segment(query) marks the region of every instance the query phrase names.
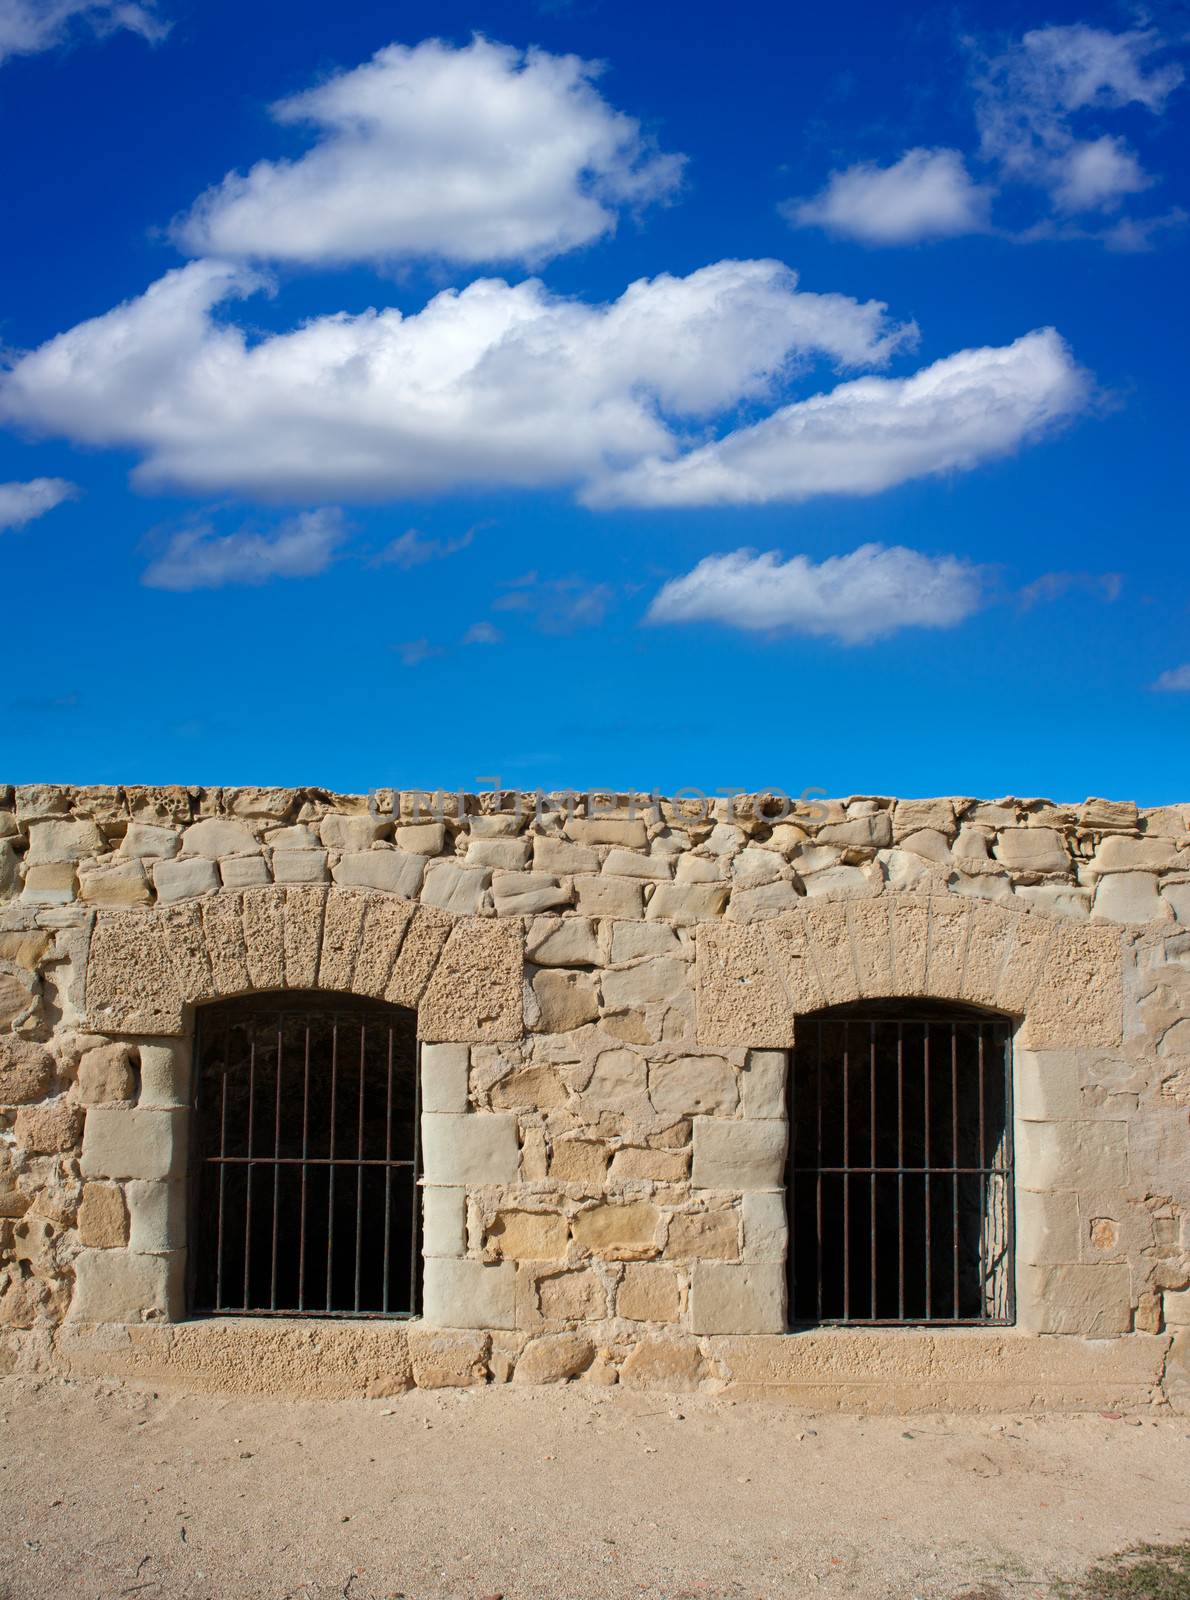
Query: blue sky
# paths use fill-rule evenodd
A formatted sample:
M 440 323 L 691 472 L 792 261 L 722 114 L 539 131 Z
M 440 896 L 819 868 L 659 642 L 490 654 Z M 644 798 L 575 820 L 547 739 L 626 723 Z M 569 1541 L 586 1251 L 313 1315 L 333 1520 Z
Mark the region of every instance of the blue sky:
M 378 5 L 0 0 L 0 120 L 6 160 L 6 247 L 0 255 L 0 527 L 9 689 L 0 742 L 6 781 L 314 783 L 349 791 L 385 786 L 625 787 L 1132 797 L 1151 805 L 1190 797 L 1190 595 L 1185 486 L 1187 11 L 1074 6 L 789 8 L 587 3 Z

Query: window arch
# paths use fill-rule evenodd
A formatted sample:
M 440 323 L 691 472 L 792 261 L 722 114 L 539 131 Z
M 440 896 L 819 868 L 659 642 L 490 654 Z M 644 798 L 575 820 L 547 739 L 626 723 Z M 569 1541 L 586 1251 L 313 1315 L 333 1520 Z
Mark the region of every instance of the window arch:
M 1014 1319 L 1011 1022 L 959 1005 L 907 1000 L 851 1004 L 798 1019 L 788 1081 L 790 1137 L 787 1175 L 790 1322 L 797 1324 L 1009 1325 Z
M 241 998 L 204 1007 L 197 1014 L 195 1046 L 195 1128 L 191 1246 L 191 1306 L 197 1315 L 413 1316 L 419 1296 L 419 1108 L 415 1012 L 346 996 L 293 992 Z

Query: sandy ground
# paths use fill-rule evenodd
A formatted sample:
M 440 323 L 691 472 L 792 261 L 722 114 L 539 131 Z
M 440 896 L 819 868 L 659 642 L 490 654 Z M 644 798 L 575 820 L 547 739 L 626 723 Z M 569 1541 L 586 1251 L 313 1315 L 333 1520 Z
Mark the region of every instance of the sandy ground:
M 866 1418 L 807 1415 L 780 1405 L 587 1389 L 413 1392 L 397 1399 L 341 1402 L 248 1401 L 121 1385 L 8 1378 L 0 1382 L 0 1594 L 15 1600 L 85 1597 L 220 1597 L 503 1600 L 767 1600 L 783 1596 L 954 1597 L 988 1586 L 1014 1599 L 1045 1593 L 1049 1575 L 1079 1573 L 1094 1559 L 1140 1539 L 1169 1540 L 1190 1534 L 1190 1418 Z

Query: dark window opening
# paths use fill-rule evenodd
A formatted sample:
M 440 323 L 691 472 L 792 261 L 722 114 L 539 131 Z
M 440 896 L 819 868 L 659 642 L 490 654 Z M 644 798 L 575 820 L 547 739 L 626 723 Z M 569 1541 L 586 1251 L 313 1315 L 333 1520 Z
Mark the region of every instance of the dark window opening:
M 411 1316 L 419 1299 L 418 1082 L 415 1013 L 351 998 L 287 995 L 225 1002 L 199 1011 L 195 1039 L 196 1086 L 191 1301 L 197 1315 Z
M 790 1319 L 793 1324 L 876 1323 L 1008 1325 L 1014 1321 L 1011 1062 L 1011 1023 L 963 1008 L 914 1002 L 850 1007 L 799 1020 L 789 1076 L 790 1141 L 787 1178 L 790 1236 L 788 1263 Z

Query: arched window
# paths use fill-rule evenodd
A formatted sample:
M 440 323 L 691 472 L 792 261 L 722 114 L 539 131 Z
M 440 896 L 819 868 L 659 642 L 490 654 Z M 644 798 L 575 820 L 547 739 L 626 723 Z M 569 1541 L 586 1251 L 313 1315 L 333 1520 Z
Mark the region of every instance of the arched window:
M 791 1323 L 1009 1325 L 1013 1320 L 1013 1180 L 1010 1022 L 963 1007 L 907 1001 L 842 1007 L 798 1020 L 789 1076 L 788 1257 Z
M 200 1009 L 196 1031 L 195 1175 L 191 1256 L 192 1308 L 199 1315 L 410 1316 L 417 1310 L 419 1286 L 418 1081 L 414 1012 L 342 996 L 286 994 L 245 998 Z

